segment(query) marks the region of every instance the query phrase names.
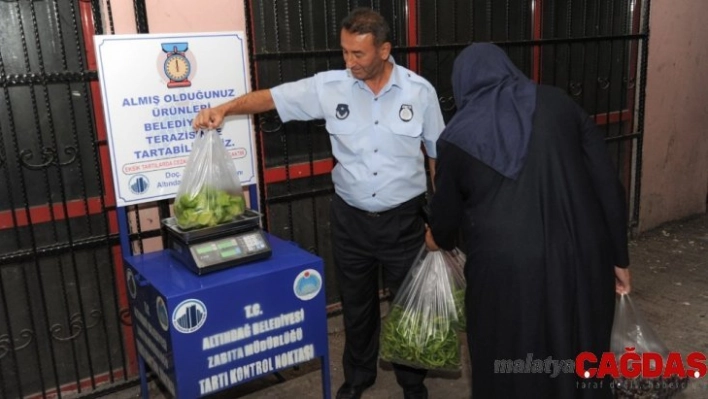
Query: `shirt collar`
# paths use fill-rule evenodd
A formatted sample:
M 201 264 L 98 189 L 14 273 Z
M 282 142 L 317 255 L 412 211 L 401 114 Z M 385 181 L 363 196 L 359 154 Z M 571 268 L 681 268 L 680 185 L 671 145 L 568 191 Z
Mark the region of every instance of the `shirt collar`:
M 394 65 L 390 76 L 388 81 L 384 87 L 381 91 L 381 95 L 382 94 L 390 90 L 394 86 L 398 87 L 398 88 L 402 87 L 400 83 L 402 78 L 398 75 L 402 72 L 402 69 L 398 67 L 392 55 L 389 55 L 387 61 Z M 355 84 L 362 89 L 368 89 L 364 83 L 364 82 L 358 79 L 353 79 Z M 350 73 L 347 69 L 347 75 L 351 77 Z

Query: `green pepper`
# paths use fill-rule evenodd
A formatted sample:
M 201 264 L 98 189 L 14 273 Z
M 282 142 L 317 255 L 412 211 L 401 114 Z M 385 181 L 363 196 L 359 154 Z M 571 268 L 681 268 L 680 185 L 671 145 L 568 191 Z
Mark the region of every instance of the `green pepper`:
M 246 207 L 243 195 L 232 195 L 225 191 L 215 189 L 208 187 L 203 187 L 199 192 L 183 194 L 176 198 L 174 204 L 174 210 L 178 226 L 184 230 L 214 226 L 223 223 L 231 221 L 236 217 L 244 213 Z

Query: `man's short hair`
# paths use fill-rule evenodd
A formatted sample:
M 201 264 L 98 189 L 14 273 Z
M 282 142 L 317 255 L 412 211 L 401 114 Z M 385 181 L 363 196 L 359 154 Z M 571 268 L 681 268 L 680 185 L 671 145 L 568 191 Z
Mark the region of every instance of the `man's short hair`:
M 354 8 L 342 22 L 342 28 L 350 33 L 359 34 L 372 34 L 374 42 L 377 46 L 389 41 L 390 27 L 384 18 L 377 12 L 368 8 Z

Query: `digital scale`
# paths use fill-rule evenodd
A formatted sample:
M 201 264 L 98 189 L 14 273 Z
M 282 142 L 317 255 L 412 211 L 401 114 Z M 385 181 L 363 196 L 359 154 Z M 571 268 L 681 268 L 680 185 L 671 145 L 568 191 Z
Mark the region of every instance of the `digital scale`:
M 235 217 L 234 221 L 211 227 L 186 231 L 179 228 L 175 217 L 164 219 L 162 223 L 167 232 L 168 251 L 177 259 L 195 273 L 199 275 L 227 268 L 270 257 L 272 253 L 271 247 L 259 225 L 261 214 L 248 208 L 242 215 Z

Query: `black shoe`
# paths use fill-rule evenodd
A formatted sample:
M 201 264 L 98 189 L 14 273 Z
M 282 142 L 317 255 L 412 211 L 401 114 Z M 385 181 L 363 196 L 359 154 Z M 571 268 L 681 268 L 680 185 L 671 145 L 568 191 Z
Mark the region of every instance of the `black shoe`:
M 336 395 L 336 399 L 360 399 L 363 392 L 365 390 L 371 386 L 374 382 L 364 383 L 366 384 L 353 385 L 345 382 L 338 390 Z
M 428 392 L 426 386 L 422 384 L 414 388 L 404 389 L 404 399 L 428 399 Z

